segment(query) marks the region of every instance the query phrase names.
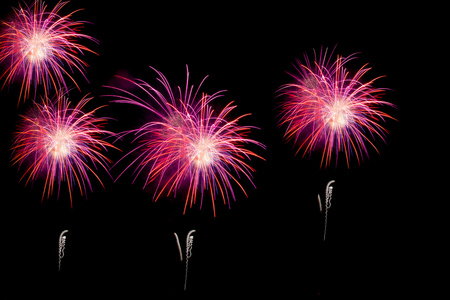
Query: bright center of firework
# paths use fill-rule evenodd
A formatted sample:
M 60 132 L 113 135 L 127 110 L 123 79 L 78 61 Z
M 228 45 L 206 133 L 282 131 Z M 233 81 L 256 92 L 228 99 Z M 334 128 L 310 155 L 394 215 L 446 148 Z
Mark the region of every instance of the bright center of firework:
M 35 62 L 44 60 L 47 56 L 48 54 L 49 44 L 48 40 L 43 33 L 35 33 L 33 36 L 28 39 L 25 40 L 25 46 L 23 50 L 24 55 L 31 61 Z
M 207 138 L 202 138 L 196 143 L 191 144 L 192 147 L 191 152 L 191 156 L 193 160 L 194 163 L 198 166 L 207 166 L 213 163 L 215 159 L 216 153 L 216 151 L 214 143 Z
M 335 129 L 340 128 L 347 126 L 352 117 L 352 112 L 347 100 L 343 99 L 338 99 L 330 105 L 326 107 L 325 118 L 326 121 L 329 126 Z
M 56 158 L 63 158 L 67 156 L 71 153 L 73 142 L 71 135 L 65 130 L 60 130 L 62 129 L 58 130 L 57 130 L 55 134 L 49 136 L 49 141 L 47 147 L 48 151 Z

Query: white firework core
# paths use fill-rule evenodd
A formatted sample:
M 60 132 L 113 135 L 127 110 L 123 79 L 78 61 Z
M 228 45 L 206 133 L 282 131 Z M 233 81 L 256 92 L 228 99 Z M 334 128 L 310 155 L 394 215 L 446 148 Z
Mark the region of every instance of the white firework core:
M 63 129 L 59 129 L 53 135 L 48 135 L 47 150 L 56 158 L 62 158 L 67 157 L 71 153 L 74 142 L 71 135 L 67 130 Z
M 24 45 L 22 51 L 24 55 L 29 61 L 33 62 L 37 62 L 44 61 L 48 56 L 50 45 L 48 39 L 44 33 L 37 32 L 30 37 L 24 39 Z
M 201 167 L 205 167 L 210 165 L 214 162 L 216 158 L 217 153 L 216 147 L 214 143 L 209 137 L 204 137 L 193 143 L 191 143 L 190 156 L 192 160 L 197 166 Z
M 331 103 L 326 108 L 323 114 L 323 118 L 328 126 L 334 129 L 341 129 L 347 126 L 352 119 L 353 115 L 351 107 L 347 99 L 337 99 Z

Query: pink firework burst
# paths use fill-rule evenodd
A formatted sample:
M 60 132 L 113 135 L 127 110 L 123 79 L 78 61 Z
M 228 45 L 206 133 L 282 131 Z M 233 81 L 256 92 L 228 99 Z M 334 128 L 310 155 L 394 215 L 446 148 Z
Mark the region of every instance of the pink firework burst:
M 300 145 L 297 152 L 304 148 L 303 156 L 316 150 L 322 150 L 321 165 L 329 166 L 334 152 L 337 165 L 339 151 L 344 153 L 348 168 L 351 156 L 355 156 L 359 164 L 368 154 L 366 143 L 371 145 L 378 152 L 373 142 L 376 136 L 384 141 L 387 131 L 379 122 L 392 117 L 380 109 L 382 105 L 395 107 L 392 103 L 380 100 L 386 89 L 373 87 L 373 82 L 381 77 L 366 81 L 362 78 L 370 69 L 365 65 L 352 76 L 345 66 L 350 60 L 354 59 L 354 54 L 347 57 L 338 56 L 335 62 L 330 62 L 331 54 L 327 59 L 327 50 L 321 51 L 318 58 L 316 54 L 313 65 L 305 54 L 306 65 L 297 60 L 297 74 L 290 74 L 295 81 L 280 87 L 279 92 L 284 98 L 280 105 L 279 124 L 287 127 L 285 135 L 286 140 L 293 140 Z
M 164 193 L 168 196 L 177 192 L 182 186 L 187 187 L 185 202 L 184 214 L 188 205 L 192 207 L 198 197 L 202 206 L 204 193 L 209 193 L 211 197 L 214 215 L 215 216 L 215 200 L 218 196 L 230 206 L 230 199 L 236 200 L 233 186 L 237 186 L 247 195 L 244 188 L 240 182 L 242 176 L 248 179 L 254 187 L 251 174 L 255 171 L 246 161 L 254 157 L 263 158 L 245 147 L 252 143 L 265 149 L 265 145 L 247 137 L 253 127 L 249 126 L 241 126 L 237 123 L 248 114 L 229 120 L 229 114 L 235 107 L 230 103 L 217 113 L 211 108 L 211 102 L 222 96 L 222 90 L 212 95 L 198 93 L 206 76 L 194 92 L 194 86 L 189 86 L 189 74 L 187 70 L 187 78 L 184 92 L 179 86 L 177 94 L 172 90 L 168 81 L 163 74 L 155 70 L 159 76 L 158 80 L 163 86 L 162 92 L 142 81 L 134 81 L 123 78 L 145 92 L 145 100 L 125 90 L 112 87 L 121 93 L 113 102 L 132 104 L 146 109 L 153 120 L 134 130 L 127 131 L 122 134 L 135 134 L 135 141 L 139 140 L 140 144 L 127 155 L 136 152 L 137 156 L 126 168 L 119 177 L 129 168 L 135 167 L 134 173 L 136 177 L 142 173 L 146 173 L 145 186 L 152 182 L 156 182 L 155 201 Z
M 18 126 L 12 148 L 13 152 L 12 163 L 20 166 L 25 165 L 25 171 L 21 179 L 27 177 L 26 184 L 40 177 L 44 177 L 45 181 L 42 200 L 47 193 L 47 199 L 53 192 L 54 186 L 58 184 L 58 197 L 61 183 L 65 181 L 69 190 L 71 207 L 72 207 L 72 189 L 77 185 L 81 194 L 85 193 L 88 187 L 92 191 L 89 174 L 93 175 L 104 186 L 96 171 L 100 167 L 108 171 L 108 165 L 111 161 L 102 153 L 109 148 L 115 147 L 101 138 L 113 135 L 113 133 L 103 129 L 108 119 L 93 116 L 100 107 L 86 113 L 82 111 L 84 106 L 93 98 L 83 97 L 74 108 L 70 108 L 70 102 L 63 96 L 58 96 L 56 100 L 43 105 L 36 103 L 33 108 L 25 115 L 21 116 L 21 121 Z
M 0 60 L 7 68 L 0 78 L 4 79 L 3 87 L 7 84 L 11 84 L 18 76 L 22 82 L 19 100 L 23 97 L 24 100 L 29 97 L 31 86 L 36 90 L 37 85 L 43 85 L 45 96 L 51 87 L 57 90 L 68 90 L 64 77 L 66 76 L 78 87 L 77 83 L 71 74 L 77 70 L 84 76 L 86 64 L 79 56 L 87 52 L 96 53 L 79 43 L 79 39 L 87 39 L 97 42 L 94 38 L 79 32 L 85 22 L 71 20 L 72 15 L 79 10 L 63 16 L 59 12 L 68 2 L 59 2 L 50 12 L 41 1 L 37 0 L 32 6 L 20 6 L 14 10 L 14 14 L 10 20 L 2 22 L 3 27 L 0 33 Z

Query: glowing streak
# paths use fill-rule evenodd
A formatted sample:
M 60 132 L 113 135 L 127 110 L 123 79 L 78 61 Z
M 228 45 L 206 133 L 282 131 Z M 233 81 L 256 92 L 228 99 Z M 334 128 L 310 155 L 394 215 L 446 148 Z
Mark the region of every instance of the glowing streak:
M 322 212 L 322 206 L 321 201 L 320 194 L 318 194 L 318 199 L 319 211 Z
M 183 259 L 181 247 L 178 236 L 174 231 L 174 234 L 176 241 L 179 252 L 180 257 L 180 261 L 183 261 Z

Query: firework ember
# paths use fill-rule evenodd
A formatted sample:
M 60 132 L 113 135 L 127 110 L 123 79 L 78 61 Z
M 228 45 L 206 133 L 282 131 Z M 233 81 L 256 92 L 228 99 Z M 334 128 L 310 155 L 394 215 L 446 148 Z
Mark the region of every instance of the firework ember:
M 12 148 L 13 153 L 12 164 L 25 165 L 26 169 L 21 179 L 27 177 L 26 182 L 33 181 L 40 177 L 46 178 L 42 198 L 47 194 L 47 199 L 53 192 L 54 186 L 58 185 L 58 196 L 62 181 L 66 181 L 70 196 L 70 202 L 72 207 L 72 190 L 77 184 L 81 194 L 86 193 L 86 188 L 92 189 L 89 174 L 91 174 L 103 185 L 96 171 L 100 166 L 108 172 L 108 165 L 110 161 L 102 152 L 113 146 L 101 138 L 114 134 L 103 129 L 108 119 L 93 116 L 100 107 L 87 113 L 82 112 L 84 106 L 93 98 L 83 97 L 74 108 L 70 108 L 70 102 L 63 96 L 59 96 L 53 101 L 49 101 L 45 104 L 34 103 L 34 108 L 28 114 L 21 116 L 21 122 L 18 127 Z
M 79 43 L 80 39 L 97 40 L 79 32 L 85 22 L 71 20 L 72 15 L 78 10 L 63 16 L 59 13 L 68 2 L 60 2 L 49 12 L 46 5 L 38 0 L 31 6 L 20 6 L 14 10 L 14 14 L 9 21 L 4 21 L 0 34 L 0 62 L 4 64 L 6 69 L 1 77 L 4 81 L 3 88 L 6 84 L 10 84 L 17 78 L 22 81 L 19 100 L 28 98 L 32 85 L 36 91 L 37 86 L 42 85 L 46 96 L 52 87 L 56 90 L 68 90 L 64 77 L 68 77 L 78 88 L 77 83 L 71 74 L 77 69 L 84 77 L 86 64 L 79 56 L 87 52 L 96 53 Z
M 386 89 L 373 87 L 373 83 L 380 77 L 364 82 L 362 78 L 370 69 L 365 65 L 352 76 L 345 66 L 350 60 L 354 59 L 354 54 L 347 57 L 337 56 L 336 61 L 330 62 L 331 55 L 327 58 L 327 50 L 320 52 L 319 57 L 315 56 L 315 62 L 311 65 L 307 56 L 305 54 L 306 64 L 297 61 L 296 69 L 299 74 L 291 75 L 294 79 L 294 83 L 287 84 L 280 87 L 279 92 L 284 98 L 280 106 L 279 124 L 287 127 L 285 135 L 286 140 L 293 140 L 300 145 L 297 152 L 304 148 L 304 154 L 317 150 L 322 150 L 321 165 L 329 166 L 334 152 L 337 164 L 339 151 L 344 153 L 348 168 L 351 156 L 356 156 L 358 163 L 369 153 L 365 143 L 369 144 L 378 152 L 372 140 L 377 136 L 384 141 L 387 130 L 378 123 L 392 117 L 379 109 L 383 106 L 395 106 L 388 102 L 380 100 Z
M 145 92 L 146 97 L 139 97 L 123 89 L 112 87 L 119 92 L 114 102 L 132 104 L 148 110 L 150 121 L 137 129 L 125 132 L 124 135 L 132 133 L 140 144 L 128 154 L 137 153 L 137 156 L 119 176 L 128 169 L 134 167 L 134 173 L 136 177 L 142 173 L 146 173 L 145 186 L 152 182 L 158 183 L 154 197 L 155 202 L 162 194 L 175 194 L 182 186 L 187 187 L 184 212 L 187 206 L 191 207 L 199 196 L 202 204 L 204 195 L 208 190 L 212 200 L 213 210 L 215 216 L 215 200 L 219 194 L 224 203 L 230 204 L 230 199 L 235 200 L 234 185 L 238 186 L 245 193 L 244 187 L 240 183 L 241 174 L 253 184 L 251 174 L 254 170 L 246 161 L 254 157 L 263 158 L 246 148 L 250 143 L 264 148 L 263 144 L 248 138 L 249 133 L 253 127 L 247 126 L 240 126 L 238 123 L 245 115 L 233 119 L 228 116 L 235 107 L 230 103 L 217 113 L 211 108 L 211 102 L 222 96 L 223 90 L 211 95 L 198 93 L 204 80 L 194 92 L 194 86 L 189 86 L 189 71 L 187 77 L 184 93 L 178 86 L 178 94 L 174 93 L 163 74 L 155 70 L 159 76 L 158 81 L 164 86 L 161 91 L 142 81 L 136 81 L 123 78 Z

